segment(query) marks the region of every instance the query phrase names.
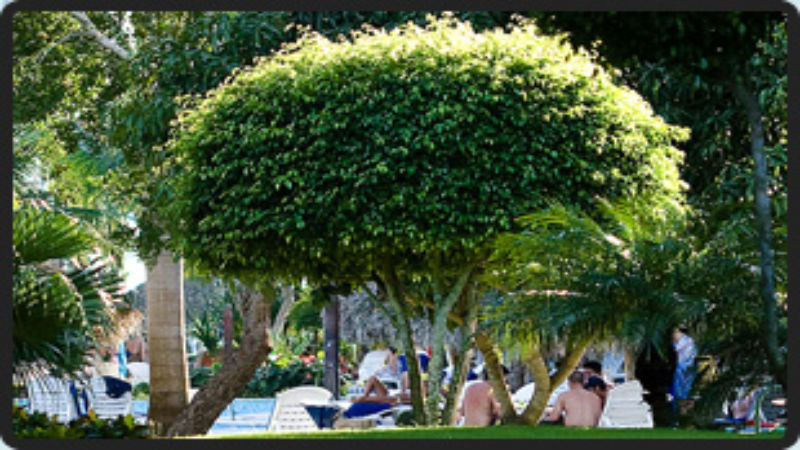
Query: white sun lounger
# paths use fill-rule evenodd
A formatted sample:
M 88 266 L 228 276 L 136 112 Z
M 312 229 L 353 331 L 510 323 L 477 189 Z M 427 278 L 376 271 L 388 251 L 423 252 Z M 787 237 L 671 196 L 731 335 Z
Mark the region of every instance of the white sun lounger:
M 269 431 L 276 432 L 286 432 L 315 431 L 319 429 L 317 425 L 311 416 L 305 408 L 305 405 L 322 404 L 329 404 L 334 395 L 331 392 L 323 388 L 314 386 L 303 386 L 284 391 L 278 394 L 276 398 L 276 403 L 272 419 L 269 427 Z
M 56 415 L 58 422 L 66 423 L 77 418 L 78 414 L 75 400 L 70 391 L 69 386 L 69 381 L 50 376 L 35 378 L 29 378 L 26 382 L 26 387 L 27 393 L 30 403 L 30 411 L 36 411 L 47 414 L 49 416 Z
M 653 420 L 651 408 L 643 399 L 644 390 L 638 380 L 630 380 L 609 390 L 604 409 L 599 421 L 598 427 L 603 428 L 653 428 Z
M 93 377 L 90 379 L 89 392 L 89 409 L 94 411 L 98 418 L 109 419 L 114 419 L 121 415 L 125 416 L 132 413 L 132 394 L 130 390 L 117 398 L 110 397 L 106 392 L 106 383 L 104 377 Z

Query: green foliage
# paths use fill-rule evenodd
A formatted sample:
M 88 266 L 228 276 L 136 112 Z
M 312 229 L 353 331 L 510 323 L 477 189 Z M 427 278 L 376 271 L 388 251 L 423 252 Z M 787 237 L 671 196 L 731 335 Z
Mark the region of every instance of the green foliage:
M 142 382 L 137 384 L 133 387 L 132 394 L 133 399 L 145 399 L 149 398 L 150 392 L 150 384 L 146 382 Z
M 357 34 L 352 43 L 334 43 L 315 35 L 305 36 L 296 44 L 230 79 L 205 98 L 192 100 L 180 118 L 175 136 L 166 147 L 181 163 L 170 176 L 175 180 L 176 197 L 164 196 L 163 213 L 187 219 L 173 222 L 173 245 L 188 258 L 236 276 L 267 272 L 286 277 L 363 274 L 372 257 L 389 254 L 411 261 L 435 250 L 445 250 L 461 259 L 496 233 L 512 228 L 513 217 L 545 206 L 551 199 L 584 206 L 600 191 L 611 197 L 651 194 L 674 199 L 682 190 L 676 167 L 681 153 L 670 145 L 687 134 L 662 122 L 634 92 L 614 85 L 608 75 L 587 57 L 554 38 L 539 36 L 529 23 L 505 33 L 499 31 L 476 34 L 465 24 L 446 20 L 433 23 L 426 29 L 407 25 L 390 33 L 376 31 Z
M 29 413 L 23 408 L 13 406 L 12 419 L 12 432 L 19 438 L 40 438 L 69 439 L 102 438 L 121 438 L 136 439 L 147 438 L 149 433 L 147 426 L 139 425 L 134 422 L 133 416 L 129 415 L 115 419 L 98 419 L 91 410 L 89 415 L 72 421 L 65 425 L 56 421 L 55 416 L 51 417 L 39 412 Z
M 222 322 L 222 316 L 215 314 L 209 310 L 205 310 L 193 320 L 191 330 L 193 335 L 204 345 L 209 355 L 214 356 L 218 352 L 220 345 Z
M 621 338 L 637 346 L 654 345 L 659 348 L 673 326 L 692 321 L 703 314 L 706 304 L 697 296 L 699 287 L 696 283 L 689 286 L 692 274 L 691 248 L 677 237 L 681 235 L 682 208 L 665 209 L 656 214 L 646 209 L 647 203 L 635 200 L 613 204 L 598 200 L 601 219 L 597 220 L 559 205 L 521 218 L 524 231 L 502 235 L 497 241 L 488 282 L 511 294 L 503 303 L 490 309 L 488 325 L 496 327 L 511 342 L 546 341 L 567 336 L 570 340 L 591 337 L 598 339 Z
M 12 346 L 12 361 L 17 372 L 47 369 L 55 373 L 79 371 L 87 362 L 88 352 L 95 347 L 97 337 L 112 326 L 109 313 L 119 299 L 122 280 L 117 268 L 101 258 L 88 259 L 94 243 L 92 236 L 80 223 L 62 213 L 48 210 L 25 203 L 14 212 L 13 227 L 14 259 L 13 263 Z
M 189 372 L 190 386 L 193 388 L 199 388 L 203 386 L 207 381 L 213 377 L 216 371 L 215 367 L 214 366 L 210 367 L 194 367 L 190 368 Z
M 323 370 L 323 365 L 320 361 L 315 361 L 308 365 L 295 358 L 293 361 L 285 365 L 277 364 L 273 362 L 259 368 L 251 380 L 242 396 L 246 398 L 253 397 L 274 397 L 276 393 L 286 389 L 303 385 L 321 385 Z

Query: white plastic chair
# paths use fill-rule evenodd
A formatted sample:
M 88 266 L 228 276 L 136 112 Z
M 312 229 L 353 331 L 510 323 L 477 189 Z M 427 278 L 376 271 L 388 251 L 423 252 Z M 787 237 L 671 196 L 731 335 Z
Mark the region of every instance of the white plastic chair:
M 651 408 L 644 400 L 642 395 L 644 391 L 638 380 L 631 380 L 609 390 L 604 409 L 598 423 L 598 427 L 603 428 L 654 428 L 653 420 Z
M 98 418 L 109 419 L 114 419 L 121 415 L 125 416 L 132 413 L 132 393 L 129 391 L 117 398 L 110 397 L 106 392 L 106 383 L 104 377 L 93 377 L 90 379 L 89 400 L 89 409 L 94 411 Z
M 135 388 L 135 386 L 140 383 L 149 383 L 150 373 L 150 368 L 149 363 L 145 362 L 131 362 L 133 363 L 128 363 L 127 368 L 131 375 L 132 380 L 132 384 Z
M 531 382 L 519 388 L 512 396 L 512 402 L 518 414 L 522 413 L 527 406 L 530 402 L 535 391 L 535 383 Z
M 30 411 L 36 411 L 47 414 L 49 416 L 56 415 L 58 422 L 66 423 L 78 417 L 78 413 L 75 399 L 72 395 L 69 388 L 69 381 L 50 376 L 35 378 L 29 378 L 26 383 L 27 394 L 30 402 Z
M 272 419 L 270 422 L 269 431 L 280 432 L 288 432 L 315 431 L 319 429 L 316 423 L 308 412 L 304 406 L 314 404 L 329 404 L 333 398 L 333 394 L 329 391 L 323 388 L 314 386 L 303 386 L 284 391 L 278 394 L 276 398 L 276 403 Z

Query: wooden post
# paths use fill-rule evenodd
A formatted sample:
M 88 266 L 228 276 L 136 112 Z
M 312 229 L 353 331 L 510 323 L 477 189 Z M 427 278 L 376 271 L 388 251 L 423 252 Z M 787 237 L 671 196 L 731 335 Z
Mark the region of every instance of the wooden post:
M 338 358 L 339 354 L 338 350 L 339 342 L 339 302 L 336 295 L 331 295 L 330 300 L 324 309 L 323 323 L 325 331 L 324 346 L 325 357 L 324 366 L 324 387 L 334 394 L 334 398 L 339 399 L 339 381 Z

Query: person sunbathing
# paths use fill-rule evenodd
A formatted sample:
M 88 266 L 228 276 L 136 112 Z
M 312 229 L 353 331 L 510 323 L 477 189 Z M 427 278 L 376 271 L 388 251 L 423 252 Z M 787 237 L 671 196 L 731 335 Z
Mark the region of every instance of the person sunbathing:
M 410 396 L 406 393 L 402 393 L 397 396 L 389 395 L 388 389 L 378 377 L 373 374 L 368 380 L 365 386 L 365 390 L 363 395 L 355 399 L 353 403 L 387 403 L 391 405 L 395 405 L 399 403 L 410 403 Z
M 410 395 L 406 393 L 402 393 L 397 396 L 389 395 L 387 387 L 382 383 L 378 377 L 373 375 L 369 378 L 365 387 L 365 391 L 363 395 L 355 399 L 351 406 L 341 413 L 344 418 L 357 418 L 378 413 L 391 408 L 399 404 L 411 404 Z
M 580 371 L 575 371 L 568 377 L 569 390 L 559 395 L 553 409 L 548 416 L 546 420 L 552 423 L 558 421 L 564 412 L 564 425 L 569 426 L 596 426 L 602 413 L 602 403 L 600 397 L 593 393 L 584 389 L 583 383 L 584 375 Z

